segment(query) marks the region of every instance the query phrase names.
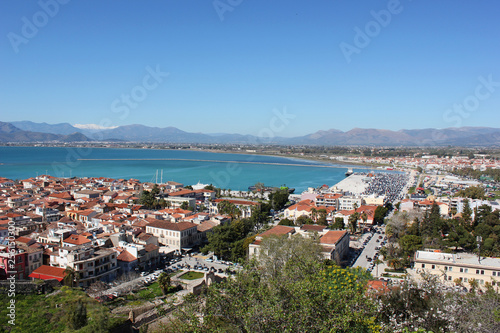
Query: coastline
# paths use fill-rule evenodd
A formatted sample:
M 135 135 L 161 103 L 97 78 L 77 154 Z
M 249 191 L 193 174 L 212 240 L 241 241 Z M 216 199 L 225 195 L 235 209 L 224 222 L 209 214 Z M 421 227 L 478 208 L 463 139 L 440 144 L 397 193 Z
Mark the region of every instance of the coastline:
M 390 165 L 356 162 L 347 162 L 321 158 L 313 156 L 294 155 L 272 154 L 274 153 L 259 152 L 251 153 L 253 152 L 226 150 L 213 149 L 193 148 L 186 149 L 184 148 L 179 149 L 150 147 L 99 147 L 84 145 L 45 145 L 41 146 L 33 145 L 0 145 L 0 147 L 7 147 L 46 148 L 72 148 L 79 149 L 77 148 L 98 149 L 119 149 L 130 150 L 134 149 L 141 150 L 156 150 L 185 151 L 194 151 L 214 153 L 225 154 L 236 154 L 248 156 L 262 156 L 279 157 L 291 160 L 299 160 L 312 162 L 316 162 L 329 165 L 333 167 L 346 168 L 350 167 L 357 168 L 365 168 L 367 169 L 388 166 Z M 344 155 L 339 155 L 340 157 Z

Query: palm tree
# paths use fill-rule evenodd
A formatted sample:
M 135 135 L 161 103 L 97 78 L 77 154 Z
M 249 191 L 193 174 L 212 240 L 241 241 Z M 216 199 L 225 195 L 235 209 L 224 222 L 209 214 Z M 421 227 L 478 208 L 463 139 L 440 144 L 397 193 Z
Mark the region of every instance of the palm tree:
M 463 283 L 461 279 L 459 278 L 454 279 L 453 282 L 457 285 L 455 286 L 462 287 L 463 285 Z
M 479 285 L 478 280 L 474 279 L 470 279 L 469 282 L 468 282 L 471 288 L 471 291 L 474 292 Z
M 356 213 L 351 214 L 348 219 L 351 227 L 351 231 L 352 233 L 356 233 L 357 229 L 357 222 L 359 217 L 359 213 L 355 212 Z
M 368 217 L 366 213 L 367 212 L 363 212 L 361 215 L 361 219 L 363 220 L 363 224 L 366 225 L 366 224 Z
M 398 270 L 396 269 L 400 268 L 401 264 L 399 260 L 394 258 L 387 260 L 387 264 L 395 270 Z
M 318 213 L 316 208 L 311 208 L 311 215 L 314 222 L 316 222 L 317 219 L 317 215 Z
M 170 277 L 167 273 L 163 272 L 162 272 L 158 278 L 158 284 L 162 291 L 164 295 L 166 294 L 169 288 L 171 283 L 171 279 Z
M 68 286 L 73 287 L 74 283 L 77 282 L 78 277 L 78 273 L 72 268 L 69 266 L 67 266 L 63 273 L 64 274 L 63 283 Z

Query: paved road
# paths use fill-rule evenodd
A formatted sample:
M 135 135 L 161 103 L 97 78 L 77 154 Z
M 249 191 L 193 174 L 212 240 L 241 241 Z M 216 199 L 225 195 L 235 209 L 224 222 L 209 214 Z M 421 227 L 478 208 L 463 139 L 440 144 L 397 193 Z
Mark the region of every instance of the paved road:
M 362 236 L 362 240 L 366 240 L 367 238 L 371 236 L 370 240 L 368 242 L 364 247 L 361 253 L 352 267 L 360 267 L 368 269 L 372 266 L 373 258 L 379 251 L 374 249 L 381 244 L 383 239 L 378 238 L 381 236 L 383 237 L 386 235 L 383 233 L 374 233 L 372 237 L 372 233 L 367 233 Z M 379 274 L 383 273 L 383 268 L 379 267 Z M 371 258 L 372 260 L 370 261 L 366 258 Z M 376 271 L 372 273 L 376 273 Z M 379 240 L 379 242 L 376 241 Z

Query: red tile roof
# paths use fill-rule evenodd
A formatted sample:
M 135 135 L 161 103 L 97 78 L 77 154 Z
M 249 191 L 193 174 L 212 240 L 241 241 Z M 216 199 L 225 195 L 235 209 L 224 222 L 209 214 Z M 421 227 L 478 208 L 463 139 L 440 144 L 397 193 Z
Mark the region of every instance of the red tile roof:
M 183 231 L 197 226 L 196 224 L 189 222 L 183 222 L 175 223 L 158 220 L 151 222 L 146 226 L 163 229 L 175 231 Z
M 54 279 L 55 279 L 59 281 L 62 281 L 65 275 L 64 271 L 66 270 L 64 268 L 48 266 L 49 265 L 42 265 L 33 271 L 28 277 L 45 280 Z
M 335 244 L 341 239 L 342 239 L 347 232 L 346 230 L 330 230 L 324 235 L 320 238 L 320 244 Z
M 137 258 L 129 252 L 127 250 L 123 250 L 117 257 L 117 261 L 118 260 L 125 262 L 131 262 L 137 260 Z
M 80 245 L 84 244 L 91 243 L 91 240 L 87 239 L 85 236 L 81 235 L 77 235 L 73 234 L 74 235 L 71 235 L 67 238 L 62 241 L 65 243 L 67 243 L 75 245 Z
M 259 236 L 263 237 L 273 235 L 285 235 L 290 233 L 294 233 L 295 231 L 294 227 L 285 226 L 281 225 L 278 225 L 270 229 L 259 235 Z

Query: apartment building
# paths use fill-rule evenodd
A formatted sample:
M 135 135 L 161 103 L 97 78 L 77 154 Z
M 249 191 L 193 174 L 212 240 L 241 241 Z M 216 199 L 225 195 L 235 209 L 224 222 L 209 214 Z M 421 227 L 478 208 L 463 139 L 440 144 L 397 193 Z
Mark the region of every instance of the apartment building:
M 182 248 L 187 248 L 199 243 L 199 237 L 196 224 L 189 222 L 183 222 L 175 223 L 157 220 L 149 223 L 146 227 L 146 232 L 158 238 L 158 243 L 181 251 Z
M 362 204 L 362 199 L 361 197 L 351 196 L 343 196 L 338 199 L 338 210 L 352 210 L 355 206 L 359 208 Z
M 332 260 L 340 264 L 341 261 L 348 255 L 350 238 L 347 230 L 329 230 L 323 226 L 313 225 L 305 225 L 301 227 L 294 227 L 278 225 L 261 234 L 257 235 L 255 241 L 249 245 L 249 258 L 257 258 L 260 252 L 261 243 L 264 238 L 272 236 L 293 237 L 299 235 L 305 237 L 319 237 L 319 244 L 322 249 L 322 254 L 323 258 Z
M 80 287 L 86 287 L 99 280 L 108 282 L 115 279 L 118 270 L 117 259 L 117 252 L 110 249 L 95 249 L 88 246 L 81 245 L 70 247 L 61 247 L 54 250 L 50 256 L 50 266 L 65 268 L 70 266 L 74 271 L 78 273 L 78 282 Z
M 252 208 L 261 205 L 257 202 L 247 200 L 227 199 L 217 199 L 212 201 L 209 204 L 209 210 L 210 214 L 215 214 L 215 215 L 219 214 L 218 207 L 218 203 L 222 202 L 223 201 L 228 201 L 236 206 L 241 212 L 241 218 L 247 218 L 251 217 L 252 213 Z
M 471 279 L 477 281 L 478 285 L 481 289 L 485 289 L 486 283 L 489 283 L 498 291 L 500 280 L 500 258 L 482 257 L 480 258 L 476 255 L 468 253 L 452 254 L 448 253 L 425 251 L 417 251 L 415 254 L 415 262 L 413 270 L 417 273 L 425 272 L 436 275 L 442 278 L 443 282 L 454 286 L 459 281 L 465 288 L 470 288 Z

